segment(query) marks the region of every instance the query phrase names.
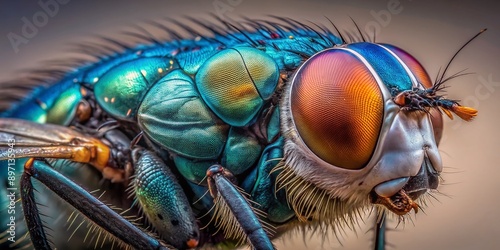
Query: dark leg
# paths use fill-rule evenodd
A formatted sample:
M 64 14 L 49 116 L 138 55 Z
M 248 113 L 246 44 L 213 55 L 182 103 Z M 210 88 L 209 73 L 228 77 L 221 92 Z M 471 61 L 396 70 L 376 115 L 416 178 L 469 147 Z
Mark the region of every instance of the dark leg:
M 386 240 L 386 215 L 384 210 L 380 216 L 375 216 L 375 244 L 374 249 L 377 250 L 385 250 Z M 377 215 L 378 213 L 378 208 L 377 210 Z
M 243 196 L 227 178 L 231 179 L 232 175 L 224 170 L 222 166 L 218 165 L 214 165 L 207 170 L 208 182 L 211 195 L 215 198 L 216 196 L 220 195 L 224 200 L 246 235 L 253 248 L 258 250 L 275 249 L 274 246 L 265 231 L 261 223 L 248 202 Z
M 30 179 L 31 177 L 27 172 L 23 172 L 21 179 L 21 197 L 25 218 L 27 225 L 30 230 L 30 237 L 32 242 L 35 249 L 51 249 L 44 230 L 39 214 L 38 208 L 34 199 L 33 186 Z
M 168 249 L 155 239 L 150 236 L 133 225 L 89 193 L 81 187 L 53 169 L 44 162 L 31 159 L 25 164 L 25 170 L 22 177 L 21 184 L 21 195 L 24 212 L 29 229 L 31 239 L 36 249 L 50 249 L 39 215 L 33 195 L 33 187 L 30 178 L 32 177 L 38 180 L 63 199 L 99 226 L 127 244 L 137 249 Z

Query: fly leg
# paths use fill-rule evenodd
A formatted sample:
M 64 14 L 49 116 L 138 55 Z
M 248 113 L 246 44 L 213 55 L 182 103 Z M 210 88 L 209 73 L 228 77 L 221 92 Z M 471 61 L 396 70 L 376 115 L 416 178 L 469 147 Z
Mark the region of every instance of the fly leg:
M 207 171 L 207 177 L 209 190 L 211 195 L 215 200 L 220 196 L 225 204 L 229 210 L 236 220 L 243 232 L 254 249 L 262 250 L 275 248 L 265 230 L 263 225 L 248 201 L 241 193 L 232 182 L 234 182 L 234 176 L 220 165 L 212 165 Z M 225 226 L 233 227 L 237 225 L 226 225 Z M 222 215 L 226 216 L 228 215 L 222 211 Z M 234 234 L 233 230 L 230 234 Z
M 374 231 L 375 233 L 374 250 L 385 250 L 386 240 L 386 215 L 385 211 L 382 211 L 380 215 L 379 213 L 379 209 L 381 208 L 377 208 L 377 212 L 375 218 Z
M 32 158 L 26 162 L 21 180 L 21 197 L 25 218 L 28 225 L 30 236 L 35 249 L 51 249 L 48 239 L 47 239 L 34 196 L 31 178 L 35 178 L 64 200 L 74 207 L 80 212 L 103 229 L 109 232 L 125 243 L 137 249 L 168 249 L 157 240 L 139 229 L 86 191 L 81 187 L 70 180 L 63 175 L 56 171 L 43 161 L 35 160 Z

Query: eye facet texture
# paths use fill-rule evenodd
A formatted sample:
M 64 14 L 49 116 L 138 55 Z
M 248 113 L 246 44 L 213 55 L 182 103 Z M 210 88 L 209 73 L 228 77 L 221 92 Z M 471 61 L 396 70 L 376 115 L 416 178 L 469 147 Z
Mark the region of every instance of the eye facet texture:
M 364 167 L 370 159 L 376 146 L 384 115 L 384 100 L 379 86 L 375 78 L 366 66 L 352 54 L 346 51 L 338 49 L 324 51 L 309 59 L 298 72 L 294 80 L 291 92 L 291 100 L 292 118 L 300 137 L 311 151 L 320 158 L 332 165 L 347 169 L 359 169 Z
M 426 71 L 423 67 L 415 58 L 405 51 L 399 48 L 392 45 L 387 44 L 383 44 L 383 46 L 387 48 L 396 54 L 401 60 L 404 64 L 406 64 L 415 77 L 418 83 L 419 83 L 425 88 L 429 88 L 433 85 Z

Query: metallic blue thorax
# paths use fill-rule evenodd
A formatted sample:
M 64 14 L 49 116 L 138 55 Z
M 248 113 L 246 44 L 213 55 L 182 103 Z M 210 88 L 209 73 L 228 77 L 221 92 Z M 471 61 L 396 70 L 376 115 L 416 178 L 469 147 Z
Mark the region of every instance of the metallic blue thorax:
M 212 198 L 203 195 L 207 192 L 205 177 L 207 169 L 214 164 L 220 164 L 236 176 L 238 183 L 267 214 L 267 220 L 278 224 L 286 222 L 294 216 L 285 199 L 284 191 L 276 192 L 274 184 L 278 172 L 270 173 L 282 157 L 284 144 L 280 129 L 279 99 L 285 84 L 293 76 L 294 72 L 306 59 L 323 50 L 342 42 L 332 34 L 319 35 L 315 32 L 301 29 L 288 31 L 281 29 L 271 33 L 263 30 L 220 35 L 210 38 L 198 37 L 194 39 L 148 45 L 140 45 L 115 54 L 100 57 L 99 61 L 81 66 L 47 87 L 41 87 L 21 102 L 0 116 L 18 118 L 44 123 L 71 125 L 80 100 L 91 97 L 109 117 L 122 123 L 133 131 L 144 131 L 149 145 L 162 153 L 167 164 L 184 179 L 186 189 L 195 194 L 191 202 L 204 198 L 195 205 L 200 212 L 212 208 Z M 361 58 L 376 72 L 393 96 L 401 91 L 411 89 L 414 84 L 405 67 L 390 50 L 391 46 L 363 42 L 344 45 L 345 49 Z

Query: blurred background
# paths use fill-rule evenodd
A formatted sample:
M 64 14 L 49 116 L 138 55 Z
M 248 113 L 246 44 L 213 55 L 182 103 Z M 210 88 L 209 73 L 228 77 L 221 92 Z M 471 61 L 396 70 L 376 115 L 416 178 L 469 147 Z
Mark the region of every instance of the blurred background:
M 448 96 L 452 99 L 460 99 L 464 105 L 479 109 L 479 116 L 471 123 L 446 119 L 445 134 L 440 146 L 445 167 L 444 182 L 440 189 L 443 194 L 426 209 L 425 213 L 420 213 L 404 226 L 392 222 L 388 225 L 392 230 L 388 233 L 389 249 L 500 249 L 500 149 L 500 130 L 497 126 L 500 121 L 500 32 L 499 4 L 494 1 L 424 1 L 396 0 L 356 1 L 283 1 L 259 0 L 151 1 L 94 1 L 58 0 L 58 10 L 46 11 L 37 1 L 0 1 L 0 81 L 16 78 L 28 69 L 44 67 L 42 61 L 50 59 L 63 59 L 69 55 L 70 48 L 69 44 L 93 40 L 88 38 L 96 34 L 119 38 L 119 32 L 133 25 L 168 17 L 181 20 L 183 15 L 194 17 L 207 17 L 209 13 L 236 18 L 241 15 L 249 17 L 265 18 L 269 14 L 293 18 L 299 21 L 311 21 L 328 25 L 325 16 L 333 20 L 337 26 L 344 30 L 355 30 L 350 18 L 356 20 L 362 30 L 367 31 L 371 36 L 375 31 L 377 41 L 394 44 L 410 52 L 427 68 L 431 78 L 435 78 L 440 67 L 444 67 L 451 57 L 461 45 L 483 28 L 490 29 L 478 38 L 457 57 L 448 73 L 455 73 L 464 69 L 473 74 L 457 78 L 449 83 Z M 292 235 L 276 241 L 279 249 L 369 249 L 372 245 L 372 233 L 368 231 L 372 223 L 371 217 L 360 224 L 356 234 L 348 229 L 339 242 L 333 235 L 329 241 L 324 241 L 316 235 Z M 36 22 L 36 30 L 22 30 L 26 20 Z

